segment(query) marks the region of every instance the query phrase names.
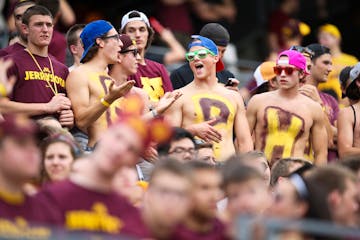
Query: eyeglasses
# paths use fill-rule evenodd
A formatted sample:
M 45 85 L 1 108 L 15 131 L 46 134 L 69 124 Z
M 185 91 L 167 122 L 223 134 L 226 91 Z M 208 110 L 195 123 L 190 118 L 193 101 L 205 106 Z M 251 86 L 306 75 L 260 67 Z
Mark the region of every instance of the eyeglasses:
M 282 71 L 285 71 L 285 74 L 288 75 L 292 75 L 292 74 L 295 70 L 299 70 L 296 68 L 287 66 L 285 67 L 279 66 L 275 66 L 273 69 L 275 74 L 277 75 L 281 75 Z
M 288 50 L 293 50 L 297 51 L 301 53 L 306 57 L 308 57 L 312 59 L 315 54 L 314 51 L 313 51 L 307 47 L 297 46 L 293 46 Z
M 177 147 L 175 148 L 170 152 L 168 153 L 170 154 L 174 153 L 178 154 L 182 154 L 186 152 L 192 155 L 196 153 L 196 149 L 194 148 L 186 148 L 188 149 L 181 147 Z
M 197 57 L 198 55 L 198 58 L 202 59 L 207 58 L 205 57 L 209 54 L 213 56 L 214 56 L 216 55 L 209 50 L 207 49 L 201 49 L 196 51 L 186 53 L 185 55 L 186 59 L 190 62 L 194 60 L 196 55 Z
M 113 34 L 115 35 L 105 36 L 100 37 L 100 38 L 105 40 L 106 39 L 111 39 L 112 38 L 118 41 L 120 41 L 120 37 L 119 34 Z
M 129 52 L 131 52 L 132 53 L 134 57 L 136 57 L 138 53 L 138 49 L 127 49 L 129 50 L 125 50 L 118 52 L 121 54 L 125 54 Z

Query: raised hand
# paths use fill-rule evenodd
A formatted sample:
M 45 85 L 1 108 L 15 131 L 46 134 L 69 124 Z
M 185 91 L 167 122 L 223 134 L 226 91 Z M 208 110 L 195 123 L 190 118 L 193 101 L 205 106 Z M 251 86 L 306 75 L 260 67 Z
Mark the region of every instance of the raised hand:
M 182 93 L 177 91 L 178 92 L 169 92 L 165 93 L 161 99 L 160 99 L 155 108 L 158 114 L 161 114 L 167 110 L 178 98 L 182 96 Z
M 134 85 L 135 83 L 135 81 L 133 80 L 127 81 L 119 85 L 115 85 L 115 81 L 114 80 L 110 83 L 107 96 L 105 98 L 106 101 L 111 103 L 117 99 L 126 95 Z
M 6 60 L 0 59 L 0 86 L 1 84 L 4 88 L 3 91 L 5 92 L 1 93 L 2 97 L 4 97 L 8 95 L 12 92 L 13 87 L 16 81 L 16 77 L 14 76 L 12 76 L 8 78 L 7 74 L 7 70 L 12 66 L 13 62 L 11 59 Z

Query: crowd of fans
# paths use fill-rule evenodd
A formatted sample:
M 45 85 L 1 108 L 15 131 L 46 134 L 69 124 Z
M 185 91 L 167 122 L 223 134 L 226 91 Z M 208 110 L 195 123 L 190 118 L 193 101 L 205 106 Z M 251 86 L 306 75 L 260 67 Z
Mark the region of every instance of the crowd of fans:
M 170 29 L 164 29 L 150 21 L 144 13 L 133 10 L 124 15 L 118 30 L 107 20 L 96 20 L 86 24 L 75 24 L 69 28 L 66 37 L 68 50 L 73 58 L 73 66 L 65 66 L 65 47 L 61 43 L 65 38 L 61 33 L 55 34 L 54 26 L 60 17 L 60 0 L 37 1 L 24 0 L 15 3 L 13 13 L 18 38 L 0 51 L 0 238 L 63 238 L 65 233 L 81 232 L 87 238 L 103 236 L 128 237 L 143 239 L 235 239 L 242 230 L 237 223 L 239 216 L 251 216 L 257 218 L 277 218 L 287 221 L 310 219 L 354 229 L 360 226 L 360 120 L 360 65 L 355 57 L 342 53 L 340 47 L 341 34 L 335 25 L 328 24 L 319 28 L 319 42 L 301 47 L 301 41 L 289 47 L 286 39 L 279 39 L 281 31 L 271 37 L 276 40 L 269 59 L 258 66 L 246 87 L 239 89 L 239 82 L 221 61 L 231 38 L 227 29 L 218 23 L 207 23 L 198 34 L 189 36 L 190 41 L 186 52 Z M 159 62 L 148 59 L 146 54 L 155 33 L 153 27 L 163 36 L 173 50 L 162 56 Z M 321 239 L 317 236 L 293 228 L 278 232 L 278 239 Z M 163 64 L 186 58 L 186 63 L 170 73 Z M 261 224 L 252 229 L 254 239 L 264 239 L 267 233 Z M 286 26 L 291 30 L 301 26 L 289 18 Z

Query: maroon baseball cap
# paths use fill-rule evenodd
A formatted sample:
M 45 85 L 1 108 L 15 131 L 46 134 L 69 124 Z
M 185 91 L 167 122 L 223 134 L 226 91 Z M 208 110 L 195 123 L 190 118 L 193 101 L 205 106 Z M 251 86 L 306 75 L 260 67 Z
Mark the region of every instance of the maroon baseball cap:
M 33 136 L 38 132 L 38 128 L 35 122 L 27 117 L 23 115 L 17 114 L 5 114 L 4 113 L 3 118 L 0 122 L 0 138 L 3 138 L 9 136 L 20 138 L 24 137 Z

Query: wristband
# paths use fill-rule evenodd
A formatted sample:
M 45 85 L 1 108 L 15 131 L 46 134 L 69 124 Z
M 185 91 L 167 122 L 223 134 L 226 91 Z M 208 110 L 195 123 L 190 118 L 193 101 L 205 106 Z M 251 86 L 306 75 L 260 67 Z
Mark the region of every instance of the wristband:
M 5 97 L 7 96 L 7 92 L 5 87 L 4 84 L 0 84 L 0 96 Z
M 154 118 L 158 117 L 159 114 L 158 113 L 156 109 L 152 109 L 151 111 Z
M 110 103 L 109 103 L 103 98 L 101 98 L 100 101 L 102 104 L 103 105 L 108 108 L 109 106 L 110 108 Z

